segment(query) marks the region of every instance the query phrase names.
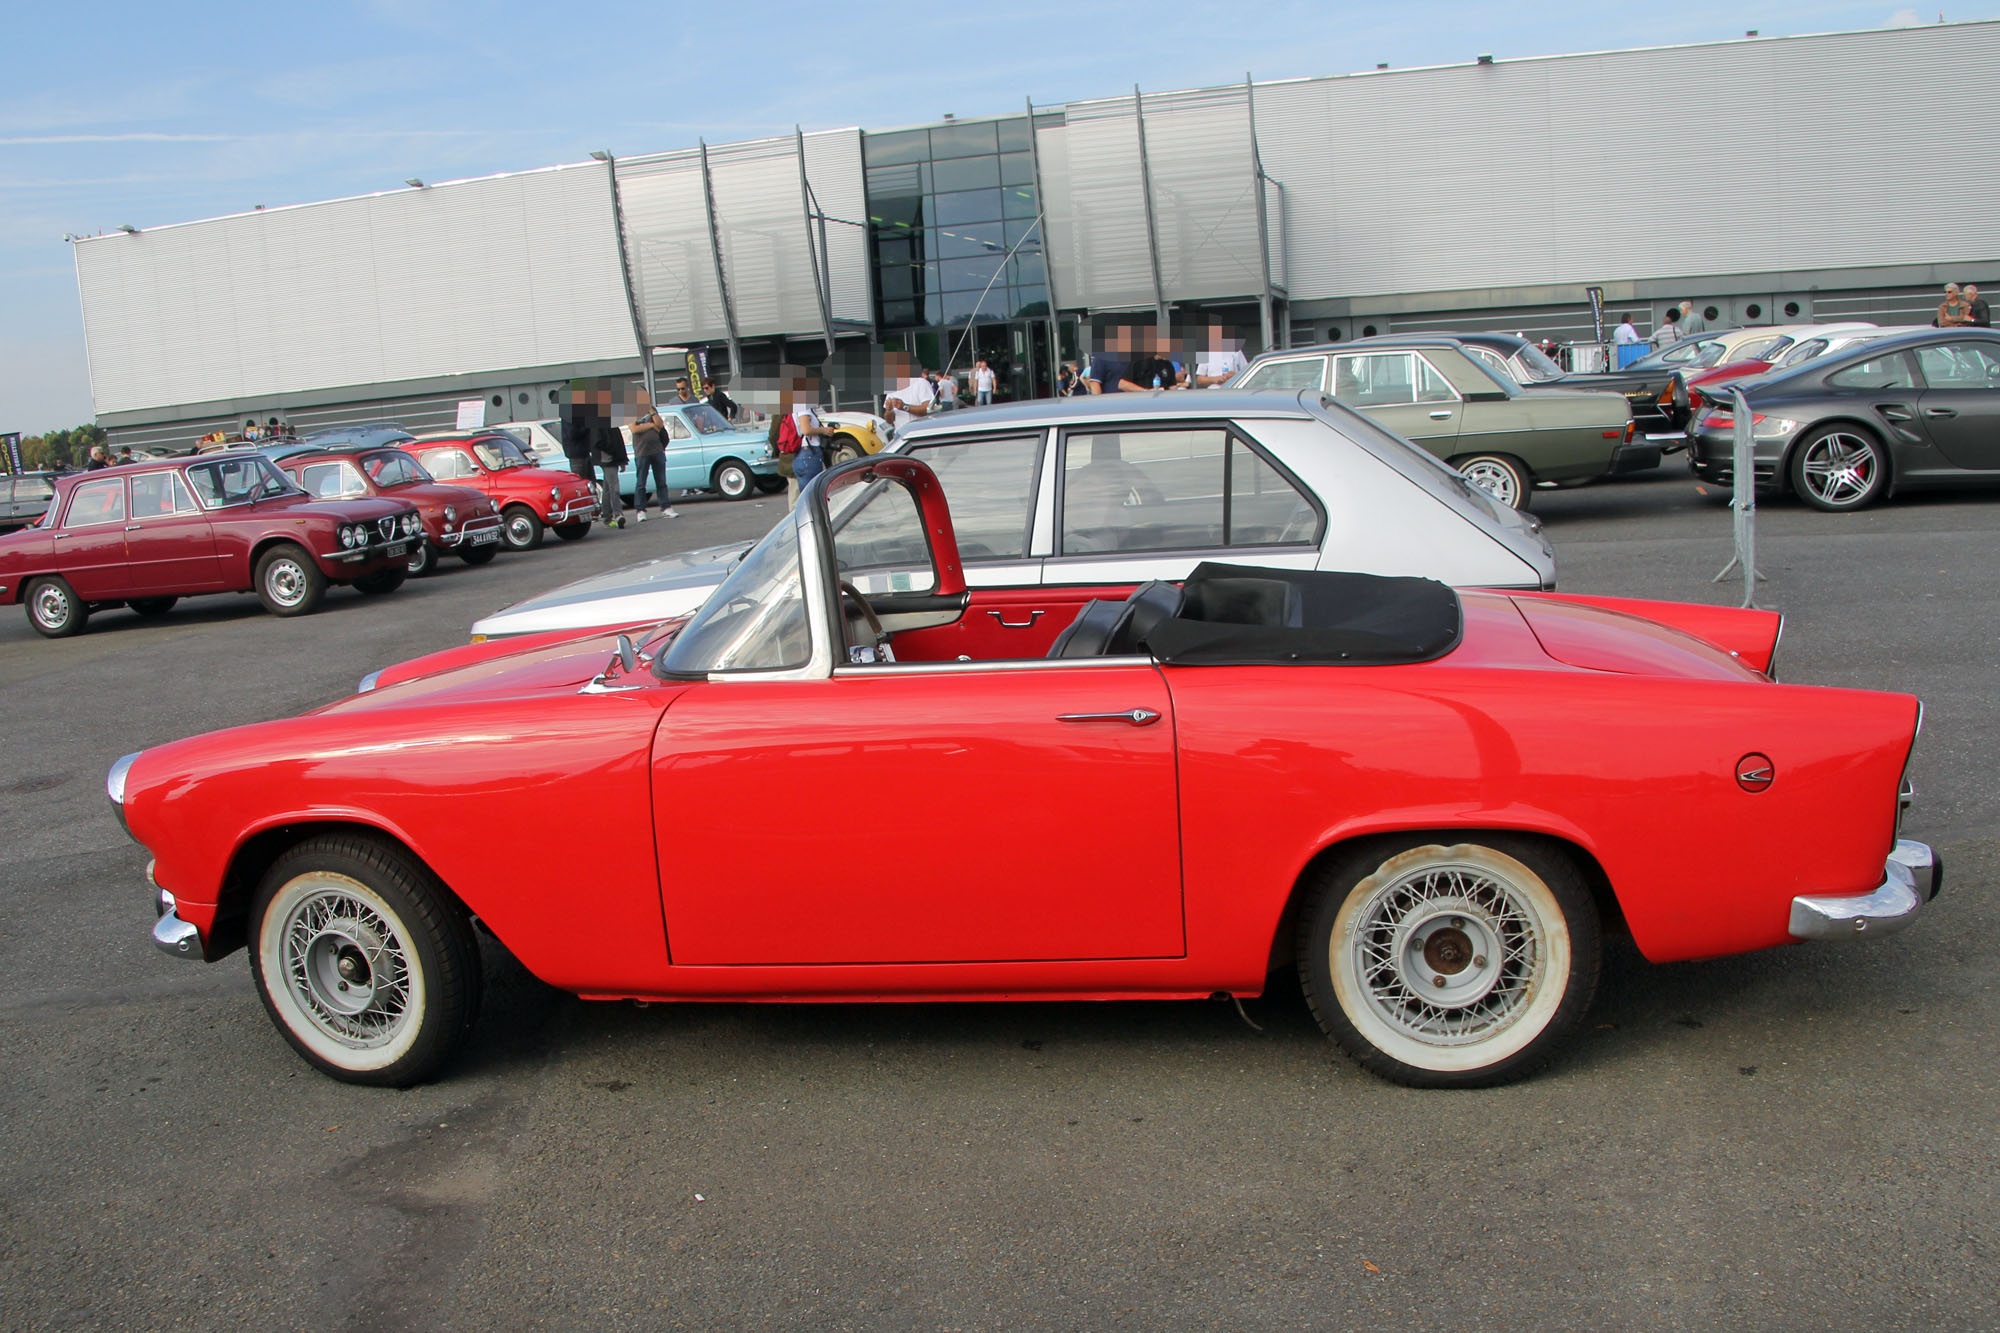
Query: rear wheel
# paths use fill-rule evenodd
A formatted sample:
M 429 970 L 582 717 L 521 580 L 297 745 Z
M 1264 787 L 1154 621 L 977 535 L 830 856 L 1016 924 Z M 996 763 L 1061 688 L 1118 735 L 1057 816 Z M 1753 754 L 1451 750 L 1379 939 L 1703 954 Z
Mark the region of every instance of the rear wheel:
M 1527 510 L 1532 492 L 1532 484 L 1526 469 L 1517 461 L 1505 455 L 1483 454 L 1454 459 L 1453 465 L 1468 481 L 1486 491 L 1496 500 L 1518 510 Z
M 415 544 L 407 560 L 406 573 L 413 578 L 421 578 L 432 572 L 437 565 L 437 554 L 435 549 L 426 538 L 420 536 L 415 539 Z
M 308 554 L 296 545 L 282 543 L 269 548 L 257 562 L 255 581 L 257 596 L 267 611 L 278 616 L 293 616 L 307 614 L 317 609 L 324 597 L 327 580 Z
M 741 460 L 725 459 L 714 468 L 712 475 L 712 487 L 729 500 L 747 499 L 755 490 L 754 474 Z
M 591 524 L 587 520 L 556 525 L 553 530 L 559 538 L 565 541 L 576 541 L 586 536 L 590 532 Z
M 460 549 L 459 554 L 461 559 L 468 565 L 479 566 L 487 564 L 497 556 L 499 549 L 498 543 Z
M 538 546 L 543 539 L 544 523 L 527 505 L 515 504 L 507 507 L 503 514 L 503 540 L 510 549 L 525 550 Z
M 1600 967 L 1601 935 L 1595 903 L 1569 858 L 1530 840 L 1495 836 L 1458 844 L 1375 842 L 1321 871 L 1298 936 L 1298 966 L 1306 998 L 1324 1030 L 1360 1065 L 1391 1081 L 1423 1087 L 1481 1087 L 1518 1078 L 1545 1063 L 1579 1026 L 1593 998 Z
M 1792 452 L 1789 471 L 1793 488 L 1810 506 L 1826 511 L 1838 512 L 1861 508 L 1880 496 L 1888 479 L 1887 457 L 1880 440 L 1861 428 L 1839 423 L 1809 433 Z
M 829 456 L 829 465 L 847 462 L 862 456 L 864 451 L 859 442 L 850 435 L 842 434 L 834 437 Z
M 168 613 L 178 600 L 178 596 L 165 596 L 132 600 L 128 605 L 136 614 L 148 618 L 157 618 Z
M 467 915 L 429 871 L 400 849 L 371 838 L 331 834 L 310 839 L 281 856 L 265 876 L 253 905 L 250 962 L 261 999 L 286 1041 L 310 1063 L 336 1078 L 353 1083 L 405 1087 L 431 1077 L 460 1048 L 478 1015 L 480 975 L 478 950 Z
M 407 574 L 403 568 L 398 567 L 359 578 L 354 581 L 353 586 L 362 593 L 372 595 L 380 595 L 392 592 L 401 587 L 406 580 Z
M 76 596 L 68 583 L 58 575 L 37 580 L 30 585 L 25 598 L 26 612 L 33 628 L 44 637 L 57 638 L 70 636 L 81 632 L 87 622 L 89 610 Z

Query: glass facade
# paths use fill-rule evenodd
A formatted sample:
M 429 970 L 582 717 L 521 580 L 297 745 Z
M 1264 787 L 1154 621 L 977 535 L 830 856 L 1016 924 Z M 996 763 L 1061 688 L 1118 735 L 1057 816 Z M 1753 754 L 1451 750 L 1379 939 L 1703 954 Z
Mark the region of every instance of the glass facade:
M 871 257 L 876 279 L 878 325 L 884 333 L 962 328 L 967 322 L 986 323 L 1047 316 L 1049 307 L 1044 244 L 1039 230 L 1029 120 L 1026 116 L 863 135 Z

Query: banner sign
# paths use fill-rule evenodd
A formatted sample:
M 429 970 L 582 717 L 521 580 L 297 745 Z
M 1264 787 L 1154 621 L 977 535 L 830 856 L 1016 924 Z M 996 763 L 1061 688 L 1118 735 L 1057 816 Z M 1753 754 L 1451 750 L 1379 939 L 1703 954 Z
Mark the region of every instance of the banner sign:
M 1595 331 L 1595 341 L 1600 344 L 1605 342 L 1603 299 L 1604 292 L 1602 287 L 1594 286 L 1586 288 L 1590 303 Z
M 483 427 L 486 404 L 485 399 L 460 400 L 457 404 L 455 429 L 461 431 L 477 430 Z
M 706 397 L 705 375 L 706 363 L 705 354 L 692 351 L 687 352 L 686 364 L 691 393 L 697 399 Z
M 0 434 L 0 443 L 4 443 L 7 472 L 14 474 L 19 474 L 25 471 L 20 446 L 21 436 L 19 432 Z

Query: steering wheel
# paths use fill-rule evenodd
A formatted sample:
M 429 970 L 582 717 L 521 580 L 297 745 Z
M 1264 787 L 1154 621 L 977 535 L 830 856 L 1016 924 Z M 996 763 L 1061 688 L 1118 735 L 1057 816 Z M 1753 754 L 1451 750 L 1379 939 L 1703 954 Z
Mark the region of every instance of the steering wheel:
M 862 593 L 853 585 L 846 581 L 842 581 L 837 585 L 843 599 L 851 599 L 860 611 L 878 644 L 886 638 L 881 620 Z

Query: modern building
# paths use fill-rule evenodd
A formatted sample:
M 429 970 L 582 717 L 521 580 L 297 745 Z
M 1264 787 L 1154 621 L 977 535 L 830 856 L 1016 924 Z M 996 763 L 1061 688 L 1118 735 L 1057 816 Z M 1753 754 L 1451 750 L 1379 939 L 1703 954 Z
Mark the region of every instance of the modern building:
M 1576 342 L 1596 338 L 1586 289 L 1601 288 L 1608 323 L 1629 312 L 1647 329 L 1672 301 L 1693 297 L 1712 325 L 1850 318 L 1927 323 L 1944 280 L 2000 279 L 2000 165 L 1969 149 L 2000 132 L 2000 104 L 1979 94 L 2000 62 L 2000 22 L 1975 22 L 1451 65 L 1114 97 L 881 131 L 851 128 L 599 160 L 81 239 L 74 245 L 98 421 L 122 444 L 172 444 L 276 414 L 302 427 L 377 418 L 438 425 L 475 400 L 493 421 L 546 418 L 571 377 L 667 375 L 691 350 L 739 390 L 786 364 L 822 367 L 845 404 L 880 392 L 879 349 L 899 346 L 930 367 L 994 363 L 1006 397 L 1046 394 L 1061 359 L 1086 356 L 1109 322 L 1220 322 L 1257 349 L 1400 330 L 1500 329 Z M 1675 111 L 1657 120 L 1633 113 L 1662 84 L 1682 91 Z

